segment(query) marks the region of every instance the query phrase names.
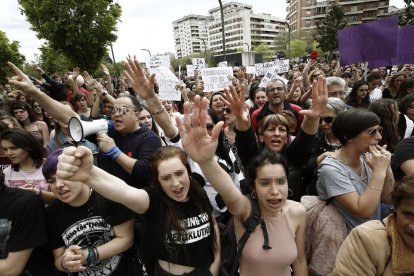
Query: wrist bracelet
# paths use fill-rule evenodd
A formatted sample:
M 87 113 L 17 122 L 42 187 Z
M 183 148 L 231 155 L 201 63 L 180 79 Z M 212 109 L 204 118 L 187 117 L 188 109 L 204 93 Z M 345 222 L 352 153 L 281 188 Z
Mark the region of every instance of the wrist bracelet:
M 384 189 L 376 187 L 370 186 L 367 187 L 370 189 L 381 191 Z
M 96 257 L 94 249 L 94 247 L 90 247 L 88 248 L 88 252 L 87 263 L 86 261 L 87 266 L 94 265 L 96 261 Z
M 108 151 L 102 154 L 105 156 L 109 157 L 113 160 L 119 157 L 119 156 L 122 152 L 121 151 L 118 147 L 115 146 L 113 147 Z
M 98 247 L 94 247 L 94 252 L 96 261 L 99 261 L 99 252 L 97 248 Z
M 151 113 L 153 116 L 157 116 L 161 114 L 164 110 L 164 106 L 162 106 L 158 111 Z
M 61 268 L 66 272 L 70 272 L 69 271 L 63 264 L 64 258 L 66 256 L 62 256 L 60 264 L 61 264 Z

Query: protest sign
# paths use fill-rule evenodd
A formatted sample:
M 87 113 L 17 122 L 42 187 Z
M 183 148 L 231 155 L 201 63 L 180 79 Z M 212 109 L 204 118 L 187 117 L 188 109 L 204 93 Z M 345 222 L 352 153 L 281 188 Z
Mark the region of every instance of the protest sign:
M 255 75 L 256 73 L 256 67 L 254 66 L 247 66 L 246 68 L 246 72 L 247 74 L 251 74 Z
M 255 64 L 256 71 L 256 75 L 265 75 L 268 70 L 273 67 L 274 63 L 275 62 L 268 62 L 264 63 L 259 63 Z
M 157 68 L 158 72 L 155 76 L 159 87 L 159 98 L 162 100 L 167 100 L 180 101 L 181 99 L 181 95 L 179 91 L 178 92 L 176 87 L 179 82 L 178 78 L 175 75 L 169 68 L 162 66 L 161 66 Z
M 195 76 L 195 72 L 194 65 L 186 65 L 187 75 L 188 76 L 190 77 L 194 77 Z
M 278 74 L 283 73 L 285 73 L 289 71 L 289 60 L 287 59 L 282 59 L 274 61 L 274 63 L 273 67 L 275 67 L 277 71 Z
M 192 63 L 195 69 L 204 69 L 205 67 L 205 58 L 192 58 Z
M 201 70 L 201 74 L 204 84 L 204 92 L 209 92 L 220 91 L 229 86 L 233 77 L 233 71 L 231 67 L 215 67 L 211 68 L 208 68 Z
M 165 55 L 163 56 L 151 56 L 148 61 L 147 66 L 151 74 L 155 73 L 156 75 L 158 72 L 158 68 L 161 66 L 165 67 L 170 68 L 170 56 Z

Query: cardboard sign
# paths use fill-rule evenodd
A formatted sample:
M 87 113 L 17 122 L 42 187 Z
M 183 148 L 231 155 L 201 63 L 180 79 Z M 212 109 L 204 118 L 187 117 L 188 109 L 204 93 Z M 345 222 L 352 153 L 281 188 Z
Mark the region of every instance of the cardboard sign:
M 162 100 L 167 100 L 180 101 L 181 99 L 181 94 L 177 89 L 176 87 L 179 82 L 178 78 L 175 75 L 169 68 L 162 66 L 161 66 L 157 68 L 158 72 L 155 77 L 156 77 L 157 83 L 159 87 L 159 98 Z
M 187 76 L 192 77 L 196 76 L 195 75 L 195 70 L 194 65 L 186 65 Z
M 195 69 L 204 69 L 205 67 L 205 58 L 192 58 L 192 64 L 193 64 Z
M 203 92 L 210 92 L 221 91 L 225 88 L 230 86 L 233 75 L 233 71 L 231 67 L 215 67 L 211 68 L 208 68 L 201 70 L 201 75 L 204 82 L 204 88 Z
M 266 88 L 267 84 L 272 80 L 274 79 L 278 79 L 282 80 L 287 86 L 288 80 L 278 75 L 279 72 L 280 74 L 279 70 L 281 70 L 280 66 L 276 65 L 269 70 L 268 70 L 262 79 L 259 85 L 259 87 L 264 88 Z M 282 69 L 283 71 L 283 68 Z
M 247 74 L 251 74 L 255 75 L 256 73 L 256 67 L 254 66 L 247 66 L 246 68 L 246 72 Z
M 287 59 L 282 59 L 274 61 L 274 65 L 273 67 L 277 69 L 277 73 L 279 74 L 281 73 L 285 73 L 289 71 L 289 60 Z
M 148 63 L 147 63 L 149 71 L 150 71 L 152 75 L 153 73 L 157 74 L 158 72 L 157 68 L 158 68 L 161 66 L 165 67 L 170 68 L 171 64 L 170 63 L 170 56 L 166 56 L 166 55 L 164 56 L 153 56 L 149 57 Z

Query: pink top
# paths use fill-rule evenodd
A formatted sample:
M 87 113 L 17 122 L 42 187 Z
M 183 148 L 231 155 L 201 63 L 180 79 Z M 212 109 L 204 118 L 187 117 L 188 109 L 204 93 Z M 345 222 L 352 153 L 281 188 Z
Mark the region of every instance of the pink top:
M 42 173 L 42 166 L 39 168 L 31 172 L 27 172 L 22 170 L 16 171 L 11 166 L 3 170 L 5 177 L 5 185 L 12 188 L 19 188 L 26 184 L 31 184 L 35 187 L 44 191 L 50 191 L 49 185 L 47 181 L 44 177 Z
M 269 239 L 269 246 L 273 248 L 266 250 L 263 249 L 264 238 L 261 226 L 259 224 L 246 243 L 240 259 L 240 276 L 289 276 L 291 275 L 289 266 L 294 263 L 297 257 L 297 249 L 295 239 L 295 234 L 290 225 L 284 212 L 282 214 L 275 218 L 267 217 L 263 216 L 267 228 Z

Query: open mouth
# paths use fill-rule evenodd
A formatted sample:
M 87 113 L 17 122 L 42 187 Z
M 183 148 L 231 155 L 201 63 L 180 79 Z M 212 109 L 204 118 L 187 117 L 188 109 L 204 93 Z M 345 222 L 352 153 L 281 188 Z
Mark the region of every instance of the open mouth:
M 272 139 L 271 141 L 271 145 L 276 146 L 281 146 L 282 144 L 281 140 L 279 139 Z
M 184 189 L 182 186 L 181 188 L 174 190 L 173 189 L 173 193 L 177 196 L 180 196 L 182 193 Z
M 276 209 L 280 208 L 282 204 L 282 200 L 280 199 L 272 199 L 268 200 L 268 202 L 271 207 L 272 208 Z

